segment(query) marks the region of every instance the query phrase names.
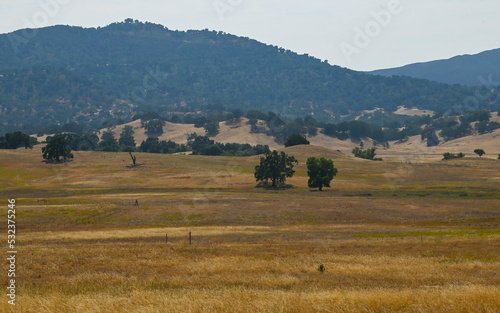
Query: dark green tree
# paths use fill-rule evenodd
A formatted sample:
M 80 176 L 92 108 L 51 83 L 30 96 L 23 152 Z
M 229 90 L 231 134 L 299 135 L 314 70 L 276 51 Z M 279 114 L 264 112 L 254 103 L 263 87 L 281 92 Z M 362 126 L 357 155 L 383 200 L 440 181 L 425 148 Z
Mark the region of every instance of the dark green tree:
M 46 146 L 42 148 L 43 158 L 47 160 L 52 161 L 60 162 L 62 157 L 65 160 L 72 159 L 73 155 L 66 141 L 63 136 L 57 135 L 48 139 L 48 142 Z
M 108 130 L 104 132 L 102 136 L 101 141 L 99 144 L 99 150 L 109 152 L 116 152 L 120 151 L 120 148 L 118 142 L 114 136 L 113 130 L 109 129 Z
M 231 117 L 238 120 L 244 115 L 244 112 L 240 109 L 235 109 L 231 111 Z
M 475 148 L 474 153 L 479 155 L 481 157 L 485 154 L 487 153 L 482 149 L 476 149 Z
M 330 184 L 334 177 L 337 175 L 338 171 L 334 166 L 333 160 L 324 158 L 324 157 L 319 158 L 315 157 L 310 157 L 307 161 L 308 177 L 309 175 L 308 186 L 311 188 L 318 188 L 321 192 L 323 187 L 330 187 Z
M 456 159 L 465 157 L 466 156 L 462 153 L 461 152 L 457 154 L 454 154 L 452 153 L 447 152 L 443 154 L 443 160 L 445 160 Z
M 216 136 L 219 132 L 219 123 L 216 121 L 213 121 L 205 123 L 203 127 L 205 128 L 206 134 L 208 137 L 212 137 Z
M 316 136 L 318 132 L 318 128 L 314 126 L 308 126 L 307 128 L 307 132 L 309 136 Z
M 281 138 L 286 141 L 289 137 L 296 135 L 305 135 L 307 132 L 307 128 L 296 120 L 288 123 L 284 123 L 284 127 L 278 127 L 274 129 L 274 132 L 277 137 Z
M 285 142 L 285 147 L 289 147 L 299 145 L 309 145 L 310 143 L 306 138 L 305 136 L 296 134 L 293 134 L 287 138 Z
M 136 145 L 135 140 L 133 135 L 135 134 L 133 127 L 129 125 L 126 125 L 120 135 L 119 143 L 121 146 L 128 147 L 135 147 Z
M 337 126 L 334 124 L 329 123 L 325 125 L 323 131 L 321 132 L 328 136 L 333 137 L 337 135 Z
M 245 116 L 251 121 L 255 121 L 256 124 L 257 120 L 266 120 L 267 116 L 268 115 L 258 110 L 249 110 L 246 114 Z
M 353 153 L 355 157 L 360 158 L 371 160 L 379 161 L 383 160 L 380 158 L 375 158 L 376 154 L 376 148 L 370 148 L 366 150 L 362 150 L 361 148 L 357 147 L 351 151 Z
M 157 119 L 147 121 L 144 125 L 147 135 L 153 137 L 158 137 L 162 135 L 163 133 L 163 126 L 165 125 L 165 121 Z
M 260 164 L 255 167 L 255 171 L 254 175 L 257 181 L 262 181 L 267 183 L 271 179 L 272 187 L 275 188 L 279 185 L 283 185 L 288 177 L 293 177 L 295 172 L 293 169 L 295 164 L 298 164 L 298 162 L 293 156 L 289 156 L 284 152 L 279 152 L 275 150 L 273 151 L 267 151 L 264 156 L 260 160 Z
M 7 133 L 4 137 L 0 137 L 0 149 L 16 149 L 22 147 L 28 148 L 32 148 L 33 146 L 33 141 L 30 136 L 23 133 L 19 131 L 12 133 Z
M 139 149 L 141 152 L 156 153 L 161 153 L 161 145 L 159 139 L 156 137 L 149 137 L 145 140 L 147 141 L 143 141 L 140 146 Z
M 435 131 L 431 131 L 433 132 L 430 132 L 427 138 L 427 146 L 430 147 L 436 146 L 439 145 L 439 139 Z
M 427 140 L 427 146 L 430 147 L 436 146 L 439 145 L 439 138 L 437 137 L 435 129 L 430 127 L 423 130 L 421 134 L 421 140 Z
M 88 150 L 94 150 L 98 147 L 99 139 L 98 135 L 94 133 L 88 133 L 90 134 L 86 134 L 82 137 L 82 141 L 80 145 L 79 146 L 79 150 L 87 151 Z

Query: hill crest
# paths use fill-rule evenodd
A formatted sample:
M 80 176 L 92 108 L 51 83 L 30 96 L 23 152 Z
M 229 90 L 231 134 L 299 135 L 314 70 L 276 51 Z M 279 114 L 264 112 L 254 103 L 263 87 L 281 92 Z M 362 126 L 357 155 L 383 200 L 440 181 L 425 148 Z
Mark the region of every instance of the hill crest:
M 266 112 L 271 111 L 290 118 L 312 115 L 319 121 L 337 121 L 350 114 L 379 107 L 393 113 L 400 105 L 430 110 L 446 110 L 474 95 L 475 89 L 453 86 L 405 77 L 392 78 L 370 75 L 331 65 L 308 55 L 300 55 L 284 48 L 264 44 L 251 39 L 214 31 L 173 31 L 161 25 L 126 21 L 97 29 L 65 26 L 55 26 L 36 30 L 36 36 L 13 49 L 11 42 L 12 36 L 21 36 L 23 31 L 0 35 L 0 76 L 19 72 L 15 85 L 23 88 L 13 89 L 9 81 L 0 78 L 0 92 L 3 114 L 0 124 L 0 132 L 21 128 L 27 132 L 36 132 L 42 126 L 75 122 L 95 128 L 110 123 L 115 125 L 131 121 L 134 115 L 149 111 L 170 114 L 174 112 L 217 112 L 251 108 Z M 87 84 L 55 88 L 58 77 L 68 72 Z M 499 99 L 491 101 L 480 100 L 479 107 L 500 106 Z M 66 99 L 64 105 L 45 96 L 52 93 L 56 99 Z M 92 96 L 84 101 L 87 106 L 79 105 L 78 100 L 87 94 Z M 44 76 L 42 72 L 51 70 L 53 76 Z M 45 112 L 43 121 L 37 112 Z M 26 73 L 35 72 L 35 76 Z
M 479 86 L 496 87 L 500 86 L 500 49 L 495 49 L 472 55 L 464 55 L 458 56 L 448 59 L 417 63 L 411 64 L 401 67 L 372 71 L 367 73 L 378 75 L 389 76 L 405 76 L 422 79 L 427 79 L 433 81 L 450 84 L 458 84 L 470 86 Z

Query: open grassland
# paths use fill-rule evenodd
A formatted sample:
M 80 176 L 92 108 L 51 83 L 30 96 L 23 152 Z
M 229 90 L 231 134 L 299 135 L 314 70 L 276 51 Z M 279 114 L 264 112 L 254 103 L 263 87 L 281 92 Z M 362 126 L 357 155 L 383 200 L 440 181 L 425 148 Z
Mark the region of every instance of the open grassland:
M 253 169 L 259 157 L 238 158 L 136 154 L 140 167 L 130 168 L 130 157 L 125 153 L 76 152 L 74 161 L 57 165 L 42 163 L 40 150 L 0 151 L 0 194 L 6 211 L 7 199 L 15 198 L 17 202 L 17 304 L 15 309 L 8 305 L 6 296 L 0 303 L 0 312 L 500 312 L 500 161 L 476 158 L 418 164 L 358 160 L 316 147 L 293 147 L 287 151 L 300 160 L 296 176 L 288 181 L 294 187 L 281 190 L 254 189 Z M 333 157 L 339 173 L 333 182 L 333 188 L 321 192 L 308 190 L 305 160 L 310 155 Z M 1 245 L 7 252 L 6 234 L 4 230 Z M 1 276 L 2 287 L 6 285 L 7 274 L 6 269 Z M 2 214 L 1 224 L 5 225 L 6 214 Z M 189 231 L 193 236 L 189 246 Z M 318 270 L 323 263 L 325 272 Z

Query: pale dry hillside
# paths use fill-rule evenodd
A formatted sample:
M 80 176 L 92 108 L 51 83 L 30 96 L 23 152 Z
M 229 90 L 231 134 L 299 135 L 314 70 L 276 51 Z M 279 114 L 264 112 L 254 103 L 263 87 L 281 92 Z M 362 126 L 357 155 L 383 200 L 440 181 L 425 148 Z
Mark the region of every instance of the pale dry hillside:
M 446 142 L 440 137 L 441 143 L 435 147 L 427 147 L 426 141 L 422 141 L 420 136 L 412 136 L 405 142 L 392 141 L 388 149 L 378 146 L 377 154 L 385 160 L 407 162 L 426 162 L 440 160 L 445 152 L 457 153 L 461 152 L 470 157 L 477 156 L 472 152 L 476 149 L 484 149 L 486 154 L 483 158 L 496 159 L 500 153 L 500 129 L 488 134 L 468 136 Z M 217 142 L 226 143 L 247 143 L 253 145 L 267 145 L 272 149 L 281 149 L 285 147 L 276 142 L 275 138 L 266 134 L 268 129 L 264 121 L 257 122 L 261 132 L 253 134 L 247 118 L 242 118 L 238 121 L 220 122 L 220 133 L 212 139 Z M 342 140 L 330 137 L 319 132 L 314 136 L 306 136 L 313 146 L 322 147 L 350 155 L 352 150 L 363 142 L 364 149 L 374 147 L 374 141 L 369 138 L 363 138 L 359 141 L 347 140 Z M 163 140 L 170 140 L 180 144 L 186 144 L 189 134 L 195 133 L 202 136 L 206 134 L 204 128 L 197 128 L 192 124 L 177 124 L 166 122 L 163 128 L 164 132 L 158 139 Z M 147 139 L 147 135 L 139 120 L 117 126 L 113 130 L 117 140 L 126 125 L 133 126 L 135 133 L 135 141 L 137 146 Z M 495 112 L 490 120 L 500 122 L 500 116 Z M 414 114 L 424 114 L 421 112 L 407 112 L 403 110 L 399 113 Z M 46 136 L 38 137 L 39 141 L 45 140 Z M 106 130 L 102 129 L 101 134 Z

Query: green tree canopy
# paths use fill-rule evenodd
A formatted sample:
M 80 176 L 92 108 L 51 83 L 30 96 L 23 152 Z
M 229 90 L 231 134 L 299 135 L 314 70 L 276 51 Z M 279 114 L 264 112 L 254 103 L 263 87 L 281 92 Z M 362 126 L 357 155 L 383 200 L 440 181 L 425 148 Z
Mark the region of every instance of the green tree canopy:
M 375 158 L 376 154 L 376 148 L 370 148 L 366 150 L 362 150 L 361 148 L 357 147 L 351 151 L 353 153 L 355 157 L 371 160 L 381 161 L 383 159 L 379 158 Z
M 4 136 L 0 138 L 0 149 L 16 149 L 22 147 L 28 148 L 32 148 L 33 147 L 32 142 L 33 144 L 33 140 L 31 140 L 30 136 L 23 133 L 19 131 L 12 133 L 8 133 Z
M 120 135 L 119 143 L 121 146 L 130 147 L 135 147 L 136 145 L 135 140 L 133 135 L 135 134 L 133 127 L 129 125 L 125 126 L 121 134 Z
M 293 169 L 295 164 L 298 164 L 298 162 L 293 156 L 289 156 L 284 152 L 279 152 L 275 150 L 273 151 L 267 151 L 264 157 L 261 157 L 260 164 L 255 167 L 255 171 L 254 175 L 257 181 L 263 181 L 267 183 L 271 179 L 273 189 L 279 185 L 284 185 L 287 177 L 293 177 L 295 172 Z
M 479 155 L 481 157 L 485 154 L 487 153 L 482 149 L 476 149 L 475 148 L 474 153 Z
M 114 136 L 113 130 L 109 129 L 104 132 L 102 136 L 101 141 L 99 144 L 99 150 L 109 152 L 116 152 L 120 151 L 120 148 L 118 142 Z
M 206 123 L 205 123 L 203 127 L 205 128 L 207 136 L 209 137 L 213 137 L 217 135 L 219 132 L 219 122 L 215 121 L 211 121 Z
M 148 136 L 157 137 L 162 135 L 163 133 L 163 126 L 165 125 L 165 121 L 158 119 L 152 119 L 154 120 L 150 120 L 144 124 L 144 126 L 148 135 Z
M 285 143 L 285 147 L 289 147 L 299 145 L 309 145 L 310 143 L 306 138 L 305 136 L 296 134 L 292 134 L 292 135 L 288 137 Z
M 66 141 L 63 136 L 58 135 L 48 138 L 48 142 L 46 146 L 42 148 L 43 158 L 52 161 L 60 162 L 62 157 L 65 160 L 72 159 L 73 155 Z
M 311 188 L 318 188 L 321 192 L 323 187 L 330 187 L 330 183 L 337 174 L 338 172 L 337 168 L 334 167 L 334 163 L 331 159 L 327 159 L 323 157 L 319 158 L 315 157 L 310 157 L 307 161 L 308 177 L 309 175 L 308 186 Z
M 466 156 L 462 153 L 455 154 L 447 152 L 443 154 L 443 160 L 447 160 L 454 159 L 463 158 Z

